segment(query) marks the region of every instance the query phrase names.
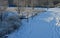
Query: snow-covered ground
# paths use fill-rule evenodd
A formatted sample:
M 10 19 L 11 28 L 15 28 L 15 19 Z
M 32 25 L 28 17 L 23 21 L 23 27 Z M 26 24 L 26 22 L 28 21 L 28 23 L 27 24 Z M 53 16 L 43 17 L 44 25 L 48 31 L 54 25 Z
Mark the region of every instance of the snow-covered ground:
M 56 12 L 60 12 L 60 8 L 50 8 L 46 11 L 52 11 L 56 13 Z
M 53 13 L 49 13 L 52 15 L 47 19 L 50 21 L 54 19 L 56 20 L 56 25 L 59 26 L 60 26 L 60 8 L 50 8 L 46 11 L 51 11 Z M 46 19 L 46 21 L 47 21 L 47 20 Z
M 21 7 L 20 10 L 20 15 L 19 13 L 20 16 L 23 15 L 27 18 L 30 17 L 33 15 L 33 16 L 39 13 L 47 11 L 45 10 L 47 9 L 38 8 L 34 8 L 34 9 L 26 7 Z M 7 11 L 18 12 L 17 9 L 18 11 L 17 7 L 9 7 L 6 9 Z M 27 16 L 28 16 L 29 17 L 27 17 Z

